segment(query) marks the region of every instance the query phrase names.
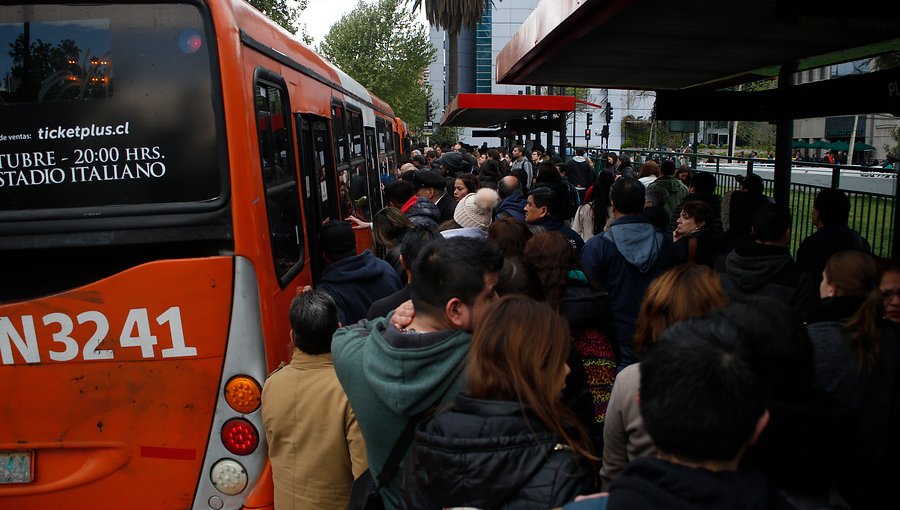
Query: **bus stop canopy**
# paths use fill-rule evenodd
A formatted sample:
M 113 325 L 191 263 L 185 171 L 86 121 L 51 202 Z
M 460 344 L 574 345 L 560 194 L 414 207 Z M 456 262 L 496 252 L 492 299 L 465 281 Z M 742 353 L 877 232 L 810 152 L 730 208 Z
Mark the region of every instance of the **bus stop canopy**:
M 877 0 L 858 0 L 851 5 L 810 0 L 700 1 L 694 0 L 543 0 L 499 54 L 496 63 L 498 83 L 655 90 L 716 89 L 778 75 L 782 63 L 792 63 L 800 71 L 900 50 L 900 3 Z
M 461 93 L 448 105 L 440 122 L 442 126 L 479 127 L 491 127 L 500 126 L 513 121 L 525 120 L 526 117 L 573 111 L 576 103 L 576 98 L 572 96 L 554 96 L 484 94 Z M 545 129 L 537 129 L 532 132 L 542 131 Z

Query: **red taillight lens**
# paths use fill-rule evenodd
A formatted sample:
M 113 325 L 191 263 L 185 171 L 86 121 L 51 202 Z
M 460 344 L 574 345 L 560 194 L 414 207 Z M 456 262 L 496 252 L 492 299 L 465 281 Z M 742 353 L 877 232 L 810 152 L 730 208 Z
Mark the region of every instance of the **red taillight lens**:
M 247 455 L 253 452 L 259 444 L 259 436 L 257 430 L 249 421 L 240 418 L 236 418 L 226 422 L 222 429 L 221 438 L 222 442 L 228 451 L 236 455 Z

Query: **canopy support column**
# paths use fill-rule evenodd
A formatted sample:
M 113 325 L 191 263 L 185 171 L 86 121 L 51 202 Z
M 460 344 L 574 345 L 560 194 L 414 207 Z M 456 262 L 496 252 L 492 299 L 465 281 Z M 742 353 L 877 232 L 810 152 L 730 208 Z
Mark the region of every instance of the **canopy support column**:
M 776 203 L 790 207 L 790 196 L 793 126 L 793 119 L 782 119 L 776 122 L 776 140 L 774 174 L 774 198 Z M 778 92 L 785 95 L 792 84 L 792 79 L 797 66 L 795 62 L 781 64 L 778 81 Z

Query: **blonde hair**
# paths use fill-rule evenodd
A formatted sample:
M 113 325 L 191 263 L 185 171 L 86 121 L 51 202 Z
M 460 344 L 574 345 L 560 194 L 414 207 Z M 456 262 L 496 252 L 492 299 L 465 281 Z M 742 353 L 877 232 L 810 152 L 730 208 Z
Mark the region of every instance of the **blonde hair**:
M 642 302 L 637 320 L 634 341 L 638 355 L 642 354 L 654 343 L 663 330 L 678 321 L 690 318 L 704 316 L 714 310 L 722 308 L 727 305 L 728 300 L 717 275 L 707 265 L 685 264 L 667 271 L 651 283 Z

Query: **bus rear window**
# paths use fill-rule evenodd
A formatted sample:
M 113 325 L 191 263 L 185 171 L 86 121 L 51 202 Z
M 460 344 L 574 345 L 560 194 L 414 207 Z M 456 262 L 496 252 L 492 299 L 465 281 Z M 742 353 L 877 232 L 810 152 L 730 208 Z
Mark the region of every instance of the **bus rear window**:
M 79 4 L 0 6 L 0 118 L 5 119 L 0 128 L 0 218 L 35 210 L 54 210 L 54 215 L 83 217 L 94 215 L 129 214 L 142 206 L 213 203 L 223 194 L 209 42 L 202 15 L 196 6 L 177 4 Z

